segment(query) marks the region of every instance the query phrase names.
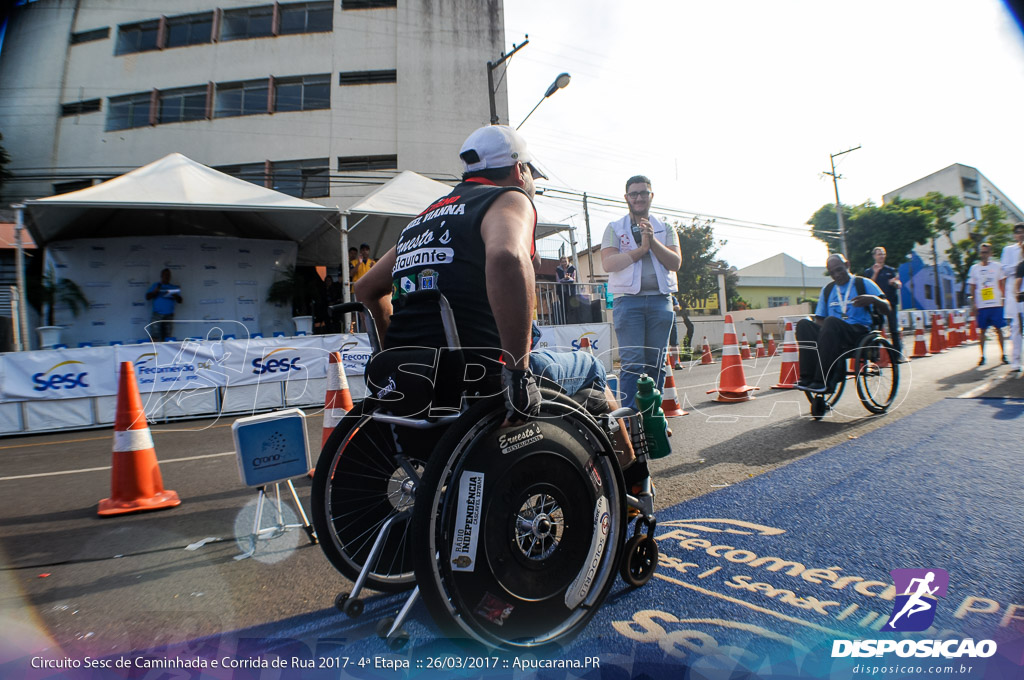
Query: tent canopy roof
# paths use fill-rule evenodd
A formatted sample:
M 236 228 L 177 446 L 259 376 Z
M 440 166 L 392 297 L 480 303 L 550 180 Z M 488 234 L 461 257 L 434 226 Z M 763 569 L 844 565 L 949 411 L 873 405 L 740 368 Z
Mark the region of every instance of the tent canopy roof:
M 373 253 L 378 256 L 382 255 L 396 243 L 401 232 L 408 222 L 439 198 L 451 192 L 451 186 L 410 171 L 404 171 L 368 194 L 347 209 L 350 246 L 358 247 L 362 243 L 369 244 Z M 540 239 L 560 231 L 569 230 L 570 226 L 551 222 L 538 215 L 536 238 Z
M 25 202 L 25 224 L 36 243 L 42 246 L 52 241 L 85 238 L 138 236 L 190 235 L 287 240 L 299 243 L 299 264 L 318 264 L 341 261 L 338 209 L 306 201 L 235 178 L 196 162 L 179 153 L 172 154 L 101 184 L 74 192 Z

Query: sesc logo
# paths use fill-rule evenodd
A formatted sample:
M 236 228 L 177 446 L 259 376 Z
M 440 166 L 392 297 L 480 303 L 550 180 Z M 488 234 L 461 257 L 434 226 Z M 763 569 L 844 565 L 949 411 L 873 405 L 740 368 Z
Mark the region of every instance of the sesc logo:
M 579 350 L 583 339 L 587 337 L 590 348 L 595 351 L 599 351 L 597 334 L 589 331 L 584 333 L 577 339 L 572 341 L 571 344 L 574 350 Z
M 69 360 L 57 364 L 46 371 L 37 373 L 32 376 L 32 380 L 35 385 L 33 389 L 40 392 L 61 389 L 72 389 L 78 387 L 89 387 L 85 380 L 88 373 L 84 371 L 80 372 L 73 370 L 66 373 L 53 373 L 59 368 L 72 365 L 85 365 L 80 361 Z
M 304 368 L 298 363 L 302 360 L 300 356 L 290 357 L 270 358 L 278 352 L 287 351 L 298 351 L 297 348 L 286 347 L 277 349 L 264 357 L 253 360 L 251 364 L 254 367 L 252 373 L 256 375 L 263 375 L 269 373 L 285 373 L 289 371 L 298 371 Z

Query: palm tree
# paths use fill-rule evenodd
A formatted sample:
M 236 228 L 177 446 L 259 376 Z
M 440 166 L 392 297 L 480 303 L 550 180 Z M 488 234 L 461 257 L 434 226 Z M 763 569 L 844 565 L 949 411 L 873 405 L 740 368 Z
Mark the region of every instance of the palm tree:
M 29 287 L 29 300 L 33 307 L 45 318 L 47 327 L 55 325 L 55 306 L 60 305 L 67 306 L 76 318 L 82 310 L 88 308 L 89 303 L 80 287 L 72 280 L 65 278 L 58 278 L 53 265 L 49 264 L 41 279 L 32 283 Z

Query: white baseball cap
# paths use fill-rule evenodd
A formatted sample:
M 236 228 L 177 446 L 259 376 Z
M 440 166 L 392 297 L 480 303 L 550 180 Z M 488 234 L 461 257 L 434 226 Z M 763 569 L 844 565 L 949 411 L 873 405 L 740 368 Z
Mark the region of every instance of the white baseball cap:
M 488 125 L 475 130 L 463 144 L 459 154 L 467 172 L 476 172 L 481 170 L 508 167 L 521 162 L 529 166 L 533 178 L 548 179 L 545 175 L 533 165 L 533 158 L 527 149 L 525 140 L 511 127 L 500 125 Z

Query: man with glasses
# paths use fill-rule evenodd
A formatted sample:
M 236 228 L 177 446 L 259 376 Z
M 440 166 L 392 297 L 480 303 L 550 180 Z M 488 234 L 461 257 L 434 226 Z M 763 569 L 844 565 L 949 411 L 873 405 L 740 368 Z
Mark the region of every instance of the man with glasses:
M 663 389 L 665 374 L 665 355 L 674 318 L 671 296 L 678 288 L 676 274 L 681 262 L 678 237 L 674 229 L 650 214 L 653 196 L 650 179 L 638 174 L 627 180 L 625 197 L 630 213 L 609 224 L 602 239 L 602 265 L 609 276 L 609 290 L 614 295 L 613 315 L 622 368 L 621 385 L 624 406 L 634 407 L 638 377 L 645 373 L 654 379 L 658 388 Z

